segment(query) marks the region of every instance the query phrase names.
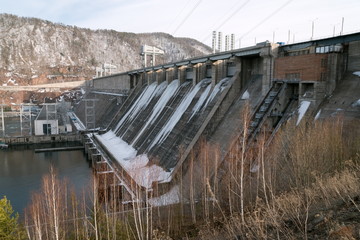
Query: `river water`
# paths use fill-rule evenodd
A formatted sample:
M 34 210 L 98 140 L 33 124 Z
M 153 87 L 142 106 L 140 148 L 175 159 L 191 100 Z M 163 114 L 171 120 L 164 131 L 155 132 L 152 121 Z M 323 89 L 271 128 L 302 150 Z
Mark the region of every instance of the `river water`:
M 92 171 L 89 163 L 87 160 L 83 150 L 48 152 L 35 153 L 34 148 L 61 147 L 58 145 L 47 145 L 35 146 L 31 145 L 29 146 L 21 146 L 11 147 L 4 150 L 0 149 L 0 198 L 6 197 L 10 200 L 14 210 L 22 214 L 24 209 L 30 202 L 31 192 L 39 190 L 41 186 L 42 175 L 49 173 L 50 166 L 54 166 L 57 171 L 60 178 L 66 178 L 79 194 L 89 186 Z

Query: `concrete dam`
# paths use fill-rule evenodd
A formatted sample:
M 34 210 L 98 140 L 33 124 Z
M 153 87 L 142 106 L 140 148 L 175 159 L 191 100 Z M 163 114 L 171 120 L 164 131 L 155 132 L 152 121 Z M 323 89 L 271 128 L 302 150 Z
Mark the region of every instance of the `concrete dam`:
M 114 184 L 119 187 L 124 203 L 136 197 L 136 188 L 150 191 L 155 187 L 160 189 L 158 193 L 159 197 L 175 189 L 175 179 L 181 178 L 184 184 L 188 184 L 189 157 L 198 153 L 202 140 L 212 144 L 220 151 L 220 160 L 212 164 L 213 169 L 221 168 L 227 158 L 231 148 L 243 141 L 242 132 L 247 131 L 246 143 L 255 142 L 260 129 L 266 129 L 268 144 L 285 121 L 293 117 L 298 125 L 303 117 L 318 114 L 317 118 L 328 118 L 333 112 L 329 103 L 333 97 L 339 98 L 346 93 L 348 102 L 343 104 L 344 113 L 350 113 L 352 119 L 360 119 L 360 110 L 356 103 L 360 97 L 360 77 L 353 73 L 360 70 L 360 33 L 347 35 L 295 44 L 283 45 L 265 42 L 252 47 L 234 50 L 176 62 L 93 79 L 85 97 L 76 107 L 72 120 L 79 123 L 77 129 L 84 133 L 86 150 L 99 174 L 114 177 Z M 244 126 L 243 111 L 249 110 L 249 123 Z M 352 93 L 341 91 L 342 86 L 351 84 Z M 194 168 L 200 168 L 201 162 L 194 162 Z

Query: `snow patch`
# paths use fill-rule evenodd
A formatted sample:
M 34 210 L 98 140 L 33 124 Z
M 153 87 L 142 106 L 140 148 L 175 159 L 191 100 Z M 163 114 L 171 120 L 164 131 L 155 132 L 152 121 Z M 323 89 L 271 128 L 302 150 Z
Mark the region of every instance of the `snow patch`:
M 192 114 L 189 119 L 188 122 L 192 119 L 192 118 L 202 107 L 208 96 L 211 89 L 211 85 L 208 85 L 204 92 L 201 95 L 199 99 L 195 105 L 192 110 Z M 203 108 L 205 108 L 204 106 Z
M 149 103 L 152 98 L 157 85 L 156 82 L 155 82 L 148 86 L 147 86 L 131 107 L 121 119 L 118 123 L 114 130 L 114 132 L 117 132 L 121 126 L 126 122 L 124 121 L 130 121 L 136 116 L 139 111 L 145 107 Z
M 320 109 L 315 116 L 315 118 L 313 119 L 318 120 L 318 118 L 319 118 L 321 113 L 321 109 Z
M 16 80 L 10 78 L 10 79 L 6 82 L 14 85 L 18 85 L 16 82 Z
M 338 115 L 344 111 L 345 111 L 345 110 L 341 108 L 338 108 L 334 111 L 336 112 L 331 113 L 330 117 L 331 116 L 334 117 Z
M 179 187 L 178 185 L 171 187 L 170 191 L 158 197 L 152 198 L 149 199 L 148 202 L 150 205 L 155 206 L 165 206 L 173 204 L 176 204 L 180 202 L 180 192 Z
M 246 100 L 250 98 L 250 95 L 247 89 L 243 94 L 241 98 L 242 100 Z
M 353 103 L 352 104 L 351 106 L 354 107 L 360 107 L 360 99 L 359 99 Z
M 360 77 L 360 71 L 356 71 L 354 72 L 353 73 L 353 74 Z
M 70 118 L 74 125 L 77 130 L 85 130 L 86 128 L 85 126 L 77 116 L 74 112 L 68 112 L 67 114 Z
M 310 101 L 301 101 L 298 111 L 298 117 L 296 125 L 298 125 L 305 114 L 307 110 L 310 105 Z
M 149 160 L 146 154 L 137 155 L 137 151 L 130 145 L 128 144 L 119 137 L 116 136 L 114 132 L 110 130 L 106 133 L 102 135 L 95 134 L 95 138 L 99 141 L 106 147 L 109 152 L 115 159 L 126 171 L 137 184 L 142 186 L 146 188 L 151 188 L 153 182 L 165 182 L 169 179 L 172 172 L 167 172 L 161 167 L 154 164 L 149 164 Z
M 260 167 L 260 165 L 258 164 L 253 164 L 250 169 L 250 170 L 251 173 L 255 173 L 259 171 Z
M 193 99 L 199 90 L 200 90 L 202 82 L 200 82 L 192 88 L 190 92 L 188 92 L 181 102 L 165 125 L 162 128 L 150 145 L 149 150 L 153 148 L 155 145 L 160 144 L 166 139 L 183 115 L 184 113 L 191 103 Z
M 211 94 L 207 100 L 207 101 L 204 106 L 206 107 L 215 97 L 218 93 L 222 91 L 227 85 L 226 83 L 228 82 L 229 78 L 225 78 L 223 79 L 217 84 L 215 86 Z
M 135 138 L 132 143 L 133 146 L 141 136 L 146 129 L 147 129 L 149 125 L 153 124 L 155 120 L 156 120 L 163 110 L 168 102 L 178 89 L 180 85 L 180 84 L 179 80 L 173 80 L 166 88 L 154 107 L 152 112 L 150 116 L 145 124 Z

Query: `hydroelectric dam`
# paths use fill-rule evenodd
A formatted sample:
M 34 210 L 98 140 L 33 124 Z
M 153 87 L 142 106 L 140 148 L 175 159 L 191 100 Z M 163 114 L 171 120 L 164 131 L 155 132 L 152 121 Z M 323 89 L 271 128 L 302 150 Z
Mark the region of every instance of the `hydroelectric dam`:
M 231 155 L 231 149 L 238 146 L 245 141 L 249 145 L 256 141 L 260 132 L 266 131 L 266 144 L 270 143 L 276 133 L 289 119 L 293 119 L 298 126 L 304 117 L 327 118 L 341 112 L 347 120 L 360 121 L 360 32 L 336 37 L 284 45 L 267 42 L 259 43 L 254 46 L 151 67 L 144 68 L 93 79 L 85 97 L 76 107 L 75 113 L 71 117 L 76 128 L 83 133 L 85 147 L 88 157 L 91 158 L 98 175 L 116 187 L 118 196 L 125 203 L 139 197 L 138 192 L 155 192 L 152 205 L 164 205 L 180 202 L 180 196 L 187 199 L 190 184 L 194 189 L 199 189 L 204 177 L 200 152 L 204 141 L 218 150 L 208 168 L 208 177 L 219 181 L 226 176 L 227 162 Z M 256 171 L 257 167 L 250 164 L 250 171 Z

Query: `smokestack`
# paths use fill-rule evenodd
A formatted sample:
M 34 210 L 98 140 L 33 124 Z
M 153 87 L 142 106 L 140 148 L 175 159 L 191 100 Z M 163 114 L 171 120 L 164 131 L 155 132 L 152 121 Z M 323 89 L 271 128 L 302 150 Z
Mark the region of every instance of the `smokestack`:
M 234 50 L 235 48 L 235 34 L 231 34 L 230 46 L 230 50 Z
M 216 51 L 216 39 L 217 41 L 216 36 L 216 31 L 213 31 L 212 40 L 212 52 L 215 53 Z
M 222 50 L 222 32 L 219 32 L 218 35 L 218 51 L 221 52 Z
M 225 51 L 229 51 L 230 49 L 230 37 L 231 36 L 227 35 L 225 37 Z

